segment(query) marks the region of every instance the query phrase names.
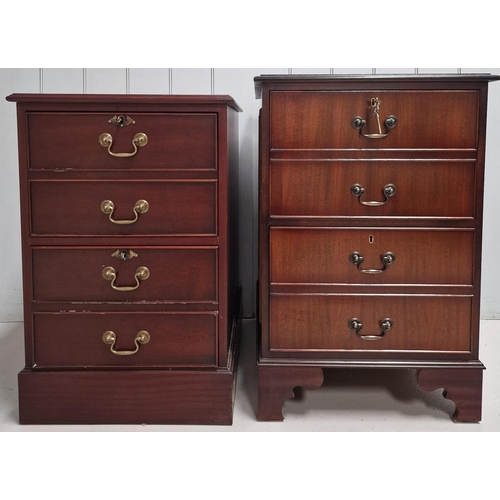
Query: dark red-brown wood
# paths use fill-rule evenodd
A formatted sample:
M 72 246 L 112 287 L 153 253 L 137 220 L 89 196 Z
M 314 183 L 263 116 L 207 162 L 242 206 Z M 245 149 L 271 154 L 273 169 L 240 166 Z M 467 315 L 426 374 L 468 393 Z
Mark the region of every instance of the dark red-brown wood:
M 138 94 L 129 94 L 125 97 L 121 94 L 86 94 L 84 101 L 81 94 L 53 94 L 15 93 L 5 98 L 10 102 L 29 103 L 30 108 L 43 109 L 47 103 L 54 107 L 88 110 L 89 105 L 99 105 L 99 109 L 117 108 L 121 111 L 128 109 L 145 110 L 152 112 L 163 110 L 169 112 L 186 110 L 190 112 L 196 112 L 202 109 L 224 109 L 228 107 L 239 112 L 243 111 L 230 95 L 195 95 L 185 94 L 181 95 L 151 94 L 144 95 Z
M 202 236 L 217 236 L 217 182 L 213 180 L 199 180 L 181 181 L 175 180 L 147 182 L 141 181 L 109 181 L 34 181 L 30 183 L 32 223 L 32 235 L 57 236 L 68 235 L 79 236 L 165 235 Z M 137 201 L 144 200 L 148 202 L 149 207 L 146 213 L 140 213 L 136 221 L 129 224 L 119 224 L 111 221 L 108 214 L 101 211 L 101 203 L 106 200 L 113 201 L 114 207 L 111 217 L 115 222 L 131 221 L 135 219 L 134 207 Z
M 33 267 L 33 300 L 39 301 L 98 302 L 104 301 L 119 302 L 157 301 L 192 302 L 205 301 L 217 302 L 217 249 L 208 247 L 143 247 L 137 246 L 121 248 L 116 246 L 103 248 L 97 247 L 75 247 L 71 248 L 65 247 L 34 247 L 32 251 Z M 139 282 L 137 289 L 132 291 L 119 291 L 112 288 L 112 281 L 105 279 L 102 274 L 104 267 L 113 267 L 117 276 L 114 286 L 119 288 L 136 286 L 135 273 L 141 267 L 146 267 L 150 273 L 148 278 Z M 127 260 L 122 260 L 113 256 L 117 250 L 131 251 L 138 255 Z
M 231 425 L 233 414 L 233 393 L 234 373 L 227 370 L 198 371 L 184 370 L 59 371 L 36 372 L 25 370 L 19 374 L 20 407 L 20 424 L 166 424 Z
M 237 267 L 237 220 L 238 106 L 229 96 L 52 95 L 14 94 L 6 100 L 17 102 L 21 204 L 26 368 L 20 375 L 20 420 L 24 423 L 231 423 L 239 320 L 239 283 Z M 130 158 L 114 158 L 98 142 L 99 135 L 105 132 L 113 136 L 112 152 L 131 153 L 134 134 L 146 133 L 149 142 Z M 116 333 L 115 351 L 135 350 L 134 338 L 141 329 L 150 332 L 151 340 L 130 357 L 113 354 L 101 338 L 108 329 Z M 116 287 L 136 286 L 134 274 L 141 265 L 147 267 L 151 275 L 132 291 L 116 291 L 101 275 L 106 265 L 116 269 Z M 130 225 L 115 224 L 100 210 L 103 200 L 110 200 L 116 205 L 112 217 L 117 221 L 135 219 L 134 206 L 138 200 L 147 200 L 150 209 Z M 130 116 L 136 123 L 121 127 L 108 122 L 115 115 Z M 118 251 L 138 255 L 124 261 L 112 255 Z
M 34 342 L 35 366 L 39 368 L 138 367 L 146 368 L 156 366 L 216 365 L 217 312 L 169 313 L 109 313 L 105 314 L 67 312 L 34 314 Z M 116 334 L 115 351 L 132 351 L 136 348 L 134 340 L 140 331 L 147 331 L 151 337 L 147 344 L 140 344 L 137 353 L 130 355 L 118 355 L 111 352 L 110 345 L 103 342 L 103 333 L 110 331 Z
M 474 189 L 475 163 L 459 161 L 387 161 L 382 160 L 366 161 L 334 161 L 281 160 L 270 162 L 270 215 L 274 217 L 284 216 L 291 217 L 329 217 L 334 218 L 357 217 L 404 217 L 413 219 L 424 217 L 457 218 L 471 218 L 475 217 L 474 198 L 469 195 Z M 396 187 L 396 193 L 383 206 L 366 206 L 359 202 L 359 198 L 351 194 L 351 187 L 355 184 L 361 185 L 365 191 L 361 201 L 384 202 L 383 188 L 390 183 Z M 443 196 L 448 192 L 453 193 L 448 196 Z
M 303 352 L 313 352 L 318 357 L 325 355 L 334 356 L 335 351 L 341 356 L 344 352 L 355 353 L 359 359 L 363 359 L 365 351 L 386 353 L 392 358 L 397 358 L 400 351 L 414 351 L 414 357 L 422 357 L 426 351 L 441 351 L 450 353 L 469 353 L 471 349 L 470 327 L 471 321 L 471 296 L 412 295 L 388 296 L 383 295 L 313 294 L 304 295 L 294 294 L 270 294 L 270 322 L 272 326 L 269 343 L 271 357 L 293 352 L 296 358 Z M 348 323 L 351 318 L 357 318 L 363 325 L 358 335 L 378 337 L 373 340 L 365 340 L 356 335 L 356 331 L 349 328 Z M 384 334 L 381 327 L 382 321 L 387 318 L 391 319 L 394 325 Z
M 273 226 L 270 230 L 270 283 L 309 283 L 313 284 L 326 283 L 346 283 L 371 285 L 382 284 L 435 284 L 472 285 L 472 269 L 474 245 L 474 230 L 412 229 L 395 229 L 323 228 L 309 227 L 299 228 L 289 227 L 285 228 Z M 350 262 L 349 257 L 355 251 L 363 257 L 363 261 L 359 266 Z M 383 266 L 383 256 L 389 252 L 394 255 L 394 263 Z M 382 271 L 378 274 L 362 273 L 367 270 Z
M 310 390 L 319 388 L 324 380 L 322 368 L 304 367 L 283 367 L 259 366 L 258 373 L 258 386 L 259 396 L 258 419 L 264 421 L 276 420 L 279 421 L 284 419 L 282 407 L 286 400 L 294 397 L 293 389 L 299 386 Z
M 267 378 L 276 377 L 281 385 L 293 384 L 290 369 L 328 367 L 398 367 L 436 369 L 449 373 L 458 368 L 463 379 L 484 367 L 478 358 L 483 187 L 488 82 L 499 80 L 499 75 L 369 75 L 365 76 L 307 75 L 264 75 L 255 79 L 257 97 L 261 97 L 259 175 L 259 368 L 273 367 Z M 388 135 L 377 139 L 364 137 L 351 123 L 357 115 L 366 120 L 365 134 L 378 133 L 378 124 L 369 101 L 379 97 L 381 132 Z M 392 251 L 396 260 L 379 274 L 365 274 L 361 270 L 381 270 L 383 254 Z M 357 318 L 363 325 L 359 335 L 380 336 L 375 340 L 361 339 L 348 325 L 349 318 Z M 263 389 L 260 397 L 268 407 L 280 405 L 282 399 Z M 353 252 L 359 252 L 365 260 L 358 269 L 348 257 Z M 391 317 L 394 326 L 380 338 L 382 320 Z M 382 190 L 387 183 L 395 185 L 395 195 L 386 200 Z M 359 184 L 366 190 L 362 199 L 350 193 L 352 185 Z M 397 125 L 389 130 L 383 124 L 388 115 L 396 115 Z M 360 201 L 385 203 L 364 205 Z
M 116 126 L 108 122 L 114 115 L 106 114 L 60 113 L 56 115 L 49 113 L 31 113 L 27 115 L 30 156 L 30 170 L 61 170 L 88 169 L 95 170 L 118 169 L 202 169 L 217 169 L 216 156 L 216 136 L 217 116 L 213 114 L 145 114 L 131 113 L 131 118 L 135 120 L 134 124 L 124 127 Z M 107 148 L 100 145 L 99 136 L 106 132 L 112 136 L 113 143 L 110 150 L 114 153 L 132 153 L 134 149 L 132 141 L 137 132 L 146 134 L 149 143 L 139 148 L 134 156 L 121 158 L 110 155 Z
M 458 422 L 481 422 L 482 390 L 483 370 L 479 368 L 475 369 L 421 369 L 417 371 L 417 382 L 421 389 L 428 391 L 433 391 L 442 387 L 444 397 L 454 402 L 456 406 L 452 419 Z
M 478 92 L 469 90 L 449 92 L 437 91 L 396 91 L 390 92 L 380 91 L 375 87 L 371 92 L 325 92 L 307 91 L 297 92 L 277 91 L 271 92 L 271 149 L 366 148 L 371 147 L 392 148 L 476 148 L 476 136 L 478 100 Z M 379 133 L 378 125 L 369 101 L 377 96 L 381 100 L 380 111 L 381 134 L 387 132 L 383 123 L 386 118 L 392 115 L 396 116 L 398 123 L 384 139 L 372 139 L 364 137 L 350 123 L 357 115 L 368 122 L 362 132 L 366 134 Z
M 338 90 L 352 90 L 354 78 L 356 90 L 370 90 L 376 88 L 389 90 L 410 88 L 433 89 L 440 86 L 446 89 L 475 88 L 479 84 L 499 80 L 500 76 L 487 73 L 462 73 L 458 74 L 452 73 L 420 73 L 418 74 L 364 74 L 360 75 L 346 74 L 331 75 L 327 74 L 297 74 L 292 77 L 282 74 L 264 74 L 254 78 L 255 88 L 255 95 L 257 99 L 264 98 L 264 85 L 268 88 L 302 90 L 310 90 L 313 84 L 315 90 L 330 90 L 334 88 Z

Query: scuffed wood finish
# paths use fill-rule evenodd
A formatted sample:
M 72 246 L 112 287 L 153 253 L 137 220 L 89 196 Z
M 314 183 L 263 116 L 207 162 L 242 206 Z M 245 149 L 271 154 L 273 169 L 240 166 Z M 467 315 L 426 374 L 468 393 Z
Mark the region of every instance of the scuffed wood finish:
M 95 170 L 118 169 L 216 169 L 216 138 L 217 116 L 213 114 L 144 114 L 130 112 L 131 118 L 135 120 L 135 124 L 123 127 L 110 124 L 113 114 L 60 113 L 55 116 L 49 113 L 28 113 L 29 146 L 31 151 L 30 170 L 73 170 L 88 169 Z M 99 145 L 99 136 L 103 133 L 111 134 L 113 141 L 111 153 L 130 153 L 134 151 L 132 143 L 134 136 L 138 133 L 147 134 L 148 144 L 138 148 L 137 153 L 131 157 L 119 158 L 109 155 L 108 148 Z
M 212 236 L 217 235 L 217 180 L 199 180 L 185 181 L 175 180 L 122 182 L 113 180 L 101 182 L 89 181 L 33 181 L 30 185 L 31 197 L 32 235 L 54 236 L 71 235 L 77 236 L 94 235 L 112 236 L 133 235 L 176 235 L 191 236 L 195 235 Z M 113 220 L 120 222 L 134 220 L 135 214 L 133 210 L 137 201 L 144 200 L 148 202 L 149 207 L 147 212 L 140 214 L 136 222 L 129 224 L 115 224 L 109 218 L 109 214 L 101 212 L 101 202 L 108 200 L 114 203 Z M 54 217 L 47 217 L 47 213 L 52 213 Z
M 24 288 L 26 367 L 19 377 L 20 422 L 25 423 L 189 423 L 231 424 L 237 359 L 240 290 L 232 240 L 238 238 L 233 208 L 238 204 L 233 171 L 237 169 L 237 104 L 227 96 L 170 96 L 30 95 L 14 94 L 7 99 L 17 102 Z M 132 153 L 132 138 L 140 131 L 148 136 L 148 143 L 130 157 L 113 157 L 98 141 L 99 135 L 105 132 L 113 136 L 112 153 Z M 134 206 L 140 200 L 147 200 L 150 208 L 130 224 L 114 224 L 100 208 L 103 201 L 111 200 L 115 207 L 112 217 L 116 222 L 135 219 Z M 110 330 L 117 335 L 113 350 L 132 354 L 113 354 L 102 335 Z M 130 116 L 136 122 L 123 127 L 108 122 L 116 115 Z M 150 342 L 136 346 L 135 338 L 140 331 L 148 331 Z M 102 275 L 104 267 L 112 267 L 117 275 L 113 283 Z M 141 266 L 150 270 L 147 279 L 135 280 Z
M 421 369 L 417 371 L 417 382 L 421 389 L 428 391 L 433 391 L 437 389 L 444 388 L 442 396 L 454 402 L 456 406 L 452 419 L 458 422 L 481 422 L 482 391 L 483 369 Z
M 374 75 L 354 76 L 318 75 L 265 75 L 255 78 L 257 96 L 262 98 L 260 129 L 259 211 L 259 367 L 274 366 L 268 378 L 286 379 L 292 367 L 396 367 L 459 370 L 462 379 L 483 367 L 478 358 L 482 221 L 487 97 L 488 82 L 499 80 L 499 75 Z M 355 251 L 365 259 L 358 268 L 349 256 Z M 352 125 L 356 116 L 366 121 L 362 133 Z M 395 128 L 386 128 L 384 122 L 391 114 L 398 120 Z M 396 187 L 393 196 L 386 197 L 382 191 L 389 183 Z M 353 317 L 364 326 L 357 332 L 348 325 Z M 362 199 L 350 190 L 356 183 L 364 189 Z M 379 98 L 380 130 L 372 100 Z M 384 267 L 383 256 L 389 252 L 396 258 Z M 387 134 L 383 137 L 366 137 L 362 134 Z
M 135 313 L 110 313 L 106 314 L 84 313 L 47 313 L 34 315 L 34 339 L 35 367 L 40 368 L 68 368 L 132 366 L 136 367 L 202 365 L 216 366 L 216 344 L 217 312 L 167 313 L 160 312 L 147 314 Z M 139 345 L 138 352 L 132 355 L 117 355 L 111 352 L 110 345 L 103 342 L 102 337 L 106 331 L 113 331 L 117 337 L 113 348 L 117 351 L 131 351 L 135 349 L 134 339 L 140 331 L 147 331 L 150 336 L 149 343 Z
M 283 367 L 259 366 L 258 371 L 258 389 L 259 393 L 258 410 L 258 419 L 262 421 L 269 421 L 271 420 L 280 421 L 284 419 L 282 408 L 285 401 L 294 397 L 293 389 L 298 386 L 303 387 L 310 390 L 319 388 L 322 384 L 324 379 L 322 368 L 304 367 Z
M 217 248 L 191 247 L 145 247 L 139 246 L 123 247 L 127 250 L 131 250 L 138 255 L 125 261 L 112 256 L 121 246 L 105 247 L 84 247 L 62 248 L 56 247 L 34 248 L 32 252 L 33 266 L 33 300 L 40 301 L 94 302 L 110 301 L 117 302 L 160 301 L 183 302 L 217 302 L 216 278 L 217 272 Z M 136 287 L 135 273 L 139 267 L 146 266 L 150 273 L 148 278 L 140 282 L 136 290 L 128 291 L 114 290 L 111 286 L 112 282 L 103 278 L 102 274 L 103 268 L 112 266 L 116 272 L 115 287 Z

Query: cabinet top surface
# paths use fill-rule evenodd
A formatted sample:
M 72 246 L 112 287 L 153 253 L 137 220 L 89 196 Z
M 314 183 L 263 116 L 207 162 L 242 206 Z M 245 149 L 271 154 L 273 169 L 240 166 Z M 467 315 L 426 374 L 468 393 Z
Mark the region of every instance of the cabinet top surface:
M 340 87 L 344 85 L 369 84 L 377 84 L 384 85 L 400 83 L 404 84 L 435 83 L 454 83 L 458 84 L 462 82 L 486 82 L 500 80 L 500 76 L 487 73 L 465 73 L 455 74 L 452 73 L 448 74 L 379 74 L 353 75 L 345 74 L 341 75 L 319 74 L 299 74 L 295 75 L 277 74 L 261 75 L 254 78 L 256 98 L 261 98 L 262 85 L 267 83 L 274 84 L 290 84 L 327 83 L 336 84 Z
M 237 111 L 242 111 L 241 109 L 231 96 L 227 95 L 158 95 L 150 94 L 146 95 L 136 94 L 45 94 L 15 93 L 6 97 L 7 101 L 13 102 L 36 103 L 61 103 L 116 104 L 120 103 L 125 104 L 163 104 L 186 105 L 225 105 L 229 106 Z

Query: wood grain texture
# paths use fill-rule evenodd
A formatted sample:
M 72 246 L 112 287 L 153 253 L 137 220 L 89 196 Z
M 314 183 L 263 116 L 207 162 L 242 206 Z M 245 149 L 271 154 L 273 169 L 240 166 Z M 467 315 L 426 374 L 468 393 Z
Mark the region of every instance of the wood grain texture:
M 133 96 L 15 95 L 8 99 L 18 103 L 20 168 L 25 288 L 25 333 L 26 367 L 19 377 L 21 423 L 169 423 L 231 424 L 234 395 L 234 377 L 238 355 L 239 309 L 238 278 L 228 245 L 238 227 L 231 213 L 237 191 L 231 172 L 237 168 L 237 104 L 228 96 Z M 130 152 L 132 137 L 140 131 L 148 135 L 149 143 L 130 158 L 113 158 L 96 140 L 106 129 L 113 137 L 113 152 Z M 100 209 L 105 198 L 115 203 L 114 220 L 133 220 L 133 207 L 140 198 L 148 201 L 150 208 L 131 225 L 114 225 Z M 151 340 L 129 355 L 116 355 L 102 339 L 104 332 L 112 331 L 116 334 L 115 352 L 134 351 L 136 334 L 147 330 Z M 106 266 L 115 268 L 115 287 L 135 288 L 137 268 L 148 267 L 150 274 L 133 290 L 116 290 L 101 274 Z M 116 114 L 132 115 L 135 124 L 120 128 L 107 122 Z M 115 258 L 123 253 L 129 256 L 126 260 Z
M 255 78 L 257 96 L 262 96 L 260 167 L 259 297 L 260 341 L 259 365 L 278 368 L 363 366 L 482 369 L 478 356 L 481 250 L 487 84 L 500 78 L 495 75 L 340 75 L 271 75 Z M 383 124 L 387 116 L 396 115 L 398 122 L 383 139 L 365 137 L 351 125 L 357 115 L 366 121 L 364 134 L 388 132 Z M 380 206 L 365 206 L 350 191 L 355 183 L 364 188 L 363 202 L 384 202 L 383 189 L 388 183 L 396 186 L 395 194 Z M 397 258 L 381 273 L 368 275 L 360 270 L 383 270 L 381 257 L 391 251 Z M 376 96 L 380 99 L 380 130 L 369 101 Z M 353 251 L 361 254 L 365 260 L 358 268 L 348 258 Z M 357 319 L 358 327 L 349 328 L 351 318 Z
M 433 90 L 437 89 L 448 90 L 460 90 L 466 88 L 475 88 L 484 83 L 500 80 L 500 76 L 485 72 L 475 72 L 455 74 L 408 74 L 394 75 L 373 73 L 373 68 L 351 72 L 342 71 L 337 74 L 328 75 L 324 74 L 308 75 L 295 75 L 271 73 L 261 75 L 254 77 L 255 95 L 257 99 L 264 98 L 265 93 L 268 89 L 304 91 L 317 90 L 323 91 L 342 90 L 354 90 L 359 91 L 376 89 L 385 90 L 403 90 L 410 89 Z
M 270 275 L 271 283 L 341 283 L 374 285 L 379 284 L 438 284 L 473 285 L 474 230 L 413 229 L 345 228 L 317 228 L 271 227 L 270 232 Z M 363 263 L 359 266 L 350 262 L 349 257 L 355 251 L 363 257 Z M 395 257 L 394 263 L 384 266 L 382 262 L 383 256 L 390 251 Z M 360 270 L 384 270 L 378 274 L 366 274 Z
M 237 314 L 240 309 L 239 294 L 236 298 L 235 313 L 231 322 L 229 354 L 219 368 L 190 369 L 188 365 L 178 369 L 129 369 L 122 367 L 118 370 L 106 369 L 39 370 L 25 369 L 18 375 L 20 424 L 173 424 L 228 425 L 232 424 L 241 331 L 241 317 Z M 138 312 L 136 319 L 145 316 Z M 157 317 L 163 317 L 161 312 Z
M 219 217 L 224 217 L 226 224 L 226 237 L 227 246 L 219 247 L 219 272 L 221 276 L 226 276 L 226 279 L 219 280 L 219 302 L 221 310 L 226 311 L 227 325 L 227 332 L 231 331 L 234 317 L 240 317 L 243 313 L 243 291 L 241 284 L 244 280 L 242 276 L 239 253 L 241 235 L 246 231 L 240 230 L 239 192 L 239 135 L 238 112 L 228 107 L 226 113 L 219 115 L 220 128 L 225 127 L 227 139 L 225 146 L 227 153 L 222 146 L 219 155 L 219 169 L 225 168 L 227 173 L 222 178 L 225 182 L 219 182 L 219 194 L 222 198 L 221 206 L 227 207 L 225 213 L 219 213 Z M 220 363 L 223 363 L 230 350 L 231 338 L 228 334 L 225 340 L 222 336 L 219 348 L 219 355 Z M 223 294 L 222 287 L 227 283 L 227 292 Z M 222 249 L 227 252 L 226 256 L 221 256 Z M 220 321 L 225 321 L 223 316 Z
M 105 248 L 82 247 L 64 248 L 55 247 L 47 248 L 34 248 L 32 252 L 33 266 L 33 300 L 38 301 L 98 302 L 183 301 L 217 302 L 216 278 L 217 272 L 217 249 L 208 247 L 135 247 L 131 248 L 138 256 L 125 261 L 111 256 L 118 248 L 114 246 Z M 136 290 L 123 292 L 112 289 L 110 281 L 103 278 L 102 271 L 107 266 L 114 267 L 117 277 L 115 283 L 115 287 L 131 287 L 136 285 L 135 276 L 136 270 L 143 265 L 150 270 L 150 277 L 141 282 Z
M 143 367 L 205 365 L 212 366 L 216 365 L 217 312 L 193 313 L 134 313 L 103 313 L 60 313 L 34 314 L 34 338 L 35 368 L 42 368 Z M 148 343 L 139 345 L 139 351 L 132 355 L 117 355 L 111 352 L 110 346 L 102 341 L 103 332 L 113 331 L 117 337 L 113 349 L 117 351 L 133 351 L 136 347 L 134 341 L 137 333 L 144 330 L 151 335 Z
M 372 147 L 397 148 L 476 148 L 476 139 L 478 104 L 478 91 L 456 91 L 452 92 L 432 91 L 399 91 L 387 92 L 378 90 L 376 86 L 369 92 L 323 92 L 305 91 L 299 92 L 273 91 L 271 95 L 271 149 L 329 148 L 367 148 Z M 382 133 L 386 132 L 383 122 L 390 115 L 396 116 L 398 120 L 396 127 L 392 129 L 387 137 L 379 140 L 365 138 L 350 124 L 354 117 L 360 116 L 367 121 L 364 133 L 378 133 L 378 127 L 372 110 L 368 108 L 373 97 L 379 97 L 382 103 L 380 107 L 380 118 L 382 125 Z
M 116 113 L 94 113 L 90 114 L 78 113 L 29 113 L 28 118 L 28 132 L 30 153 L 30 170 L 57 170 L 90 169 L 94 170 L 119 169 L 216 169 L 216 114 L 148 114 L 130 112 L 131 117 L 136 123 L 122 128 L 108 122 Z M 100 146 L 98 138 L 103 133 L 109 133 L 113 139 L 111 151 L 115 153 L 130 153 L 134 151 L 132 140 L 137 133 L 145 133 L 148 138 L 148 143 L 139 149 L 133 157 L 118 158 L 110 155 L 106 147 Z M 128 114 L 117 109 L 117 114 Z
M 437 389 L 444 388 L 442 396 L 454 402 L 456 406 L 452 419 L 458 422 L 481 422 L 482 393 L 483 369 L 421 369 L 417 371 L 417 382 L 421 389 L 428 391 L 433 391 Z
M 304 217 L 308 216 L 345 218 L 346 217 L 438 217 L 445 218 L 464 217 L 473 218 L 475 214 L 474 198 L 469 195 L 474 190 L 475 174 L 475 163 L 455 161 L 374 161 L 312 161 L 304 160 L 296 161 L 271 161 L 270 170 L 270 216 Z M 365 190 L 362 201 L 386 201 L 382 191 L 387 184 L 396 185 L 396 192 L 383 206 L 365 206 L 349 191 L 354 184 L 360 184 Z M 366 158 L 369 154 L 365 152 L 362 156 Z M 408 152 L 408 157 L 414 153 Z
M 399 351 L 414 351 L 414 358 L 425 358 L 425 351 L 440 351 L 468 353 L 471 349 L 471 297 L 465 296 L 413 295 L 388 296 L 372 294 L 368 295 L 340 294 L 272 294 L 270 301 L 270 349 L 284 356 L 297 356 L 302 352 L 317 352 L 318 355 L 327 350 L 332 357 L 344 351 L 356 351 L 361 359 L 364 351 L 386 352 L 390 357 L 397 358 Z M 380 336 L 378 340 L 364 340 L 357 336 L 355 331 L 349 328 L 348 323 L 351 318 L 358 318 L 362 323 L 361 335 Z M 393 327 L 382 336 L 381 322 L 388 317 L 393 321 Z
M 29 103 L 29 109 L 47 109 L 55 107 L 61 110 L 70 106 L 85 111 L 89 105 L 99 105 L 100 111 L 117 107 L 121 112 L 129 106 L 139 104 L 143 107 L 154 106 L 153 111 L 164 111 L 165 106 L 171 107 L 171 111 L 179 111 L 186 107 L 190 107 L 192 113 L 201 110 L 206 111 L 205 106 L 228 106 L 238 111 L 242 111 L 231 95 L 209 95 L 193 94 L 189 95 L 141 94 L 131 94 L 127 95 L 113 94 L 62 94 L 20 93 L 14 93 L 6 97 L 8 102 Z
M 282 408 L 285 401 L 294 397 L 293 389 L 298 386 L 308 389 L 318 389 L 324 381 L 323 372 L 321 368 L 309 367 L 295 367 L 291 366 L 285 367 L 259 366 L 258 371 L 258 420 L 263 421 L 280 421 L 284 419 Z
M 190 235 L 217 236 L 217 181 L 207 180 L 123 181 L 112 180 L 94 181 L 66 181 L 34 181 L 30 183 L 31 201 L 32 234 L 37 235 L 117 236 L 130 235 Z M 117 221 L 127 221 L 134 220 L 135 216 L 133 209 L 137 201 L 146 200 L 149 205 L 148 211 L 139 215 L 138 220 L 132 224 L 116 224 L 109 220 L 109 215 L 101 212 L 101 202 L 108 200 L 114 203 L 113 219 Z
M 25 370 L 20 373 L 18 379 L 20 395 L 19 406 L 21 424 L 173 424 L 232 425 L 234 372 L 226 369 L 217 371 L 169 370 L 136 370 L 54 371 L 36 372 Z

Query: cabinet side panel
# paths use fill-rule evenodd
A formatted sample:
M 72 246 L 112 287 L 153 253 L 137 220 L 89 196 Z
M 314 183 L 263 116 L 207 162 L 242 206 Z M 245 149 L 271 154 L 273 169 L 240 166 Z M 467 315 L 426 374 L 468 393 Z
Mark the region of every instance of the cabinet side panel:
M 33 320 L 31 307 L 32 303 L 32 288 L 33 284 L 32 273 L 31 254 L 29 245 L 30 223 L 30 203 L 28 177 L 29 162 L 28 141 L 27 112 L 23 103 L 17 103 L 19 163 L 20 199 L 21 221 L 22 257 L 23 279 L 23 298 L 25 341 L 25 360 L 26 366 L 32 366 L 34 361 L 33 344 Z
M 472 352 L 475 359 L 478 359 L 479 353 L 479 341 L 481 294 L 481 274 L 482 252 L 483 212 L 484 184 L 485 156 L 486 128 L 488 91 L 488 84 L 483 82 L 478 98 L 479 102 L 477 140 L 477 145 L 478 157 L 476 170 L 475 189 L 475 203 L 476 219 L 475 242 L 474 271 L 474 295 L 471 326 Z
M 228 147 L 228 199 L 229 221 L 228 248 L 228 281 L 229 285 L 228 294 L 228 333 L 230 334 L 232 328 L 235 315 L 239 315 L 237 300 L 238 291 L 241 282 L 239 272 L 239 212 L 238 208 L 239 190 L 239 150 L 238 146 L 239 142 L 239 129 L 238 125 L 239 115 L 235 110 L 228 108 L 228 129 L 227 133 Z M 229 334 L 226 345 L 228 349 L 231 341 Z
M 269 221 L 269 186 L 270 184 L 269 159 L 270 115 L 270 93 L 267 85 L 263 84 L 262 89 L 262 107 L 260 115 L 259 148 L 259 190 L 258 194 L 259 216 L 259 283 L 258 288 L 259 292 L 258 303 L 260 329 L 259 346 L 259 356 L 269 351 L 269 229 L 268 225 Z

